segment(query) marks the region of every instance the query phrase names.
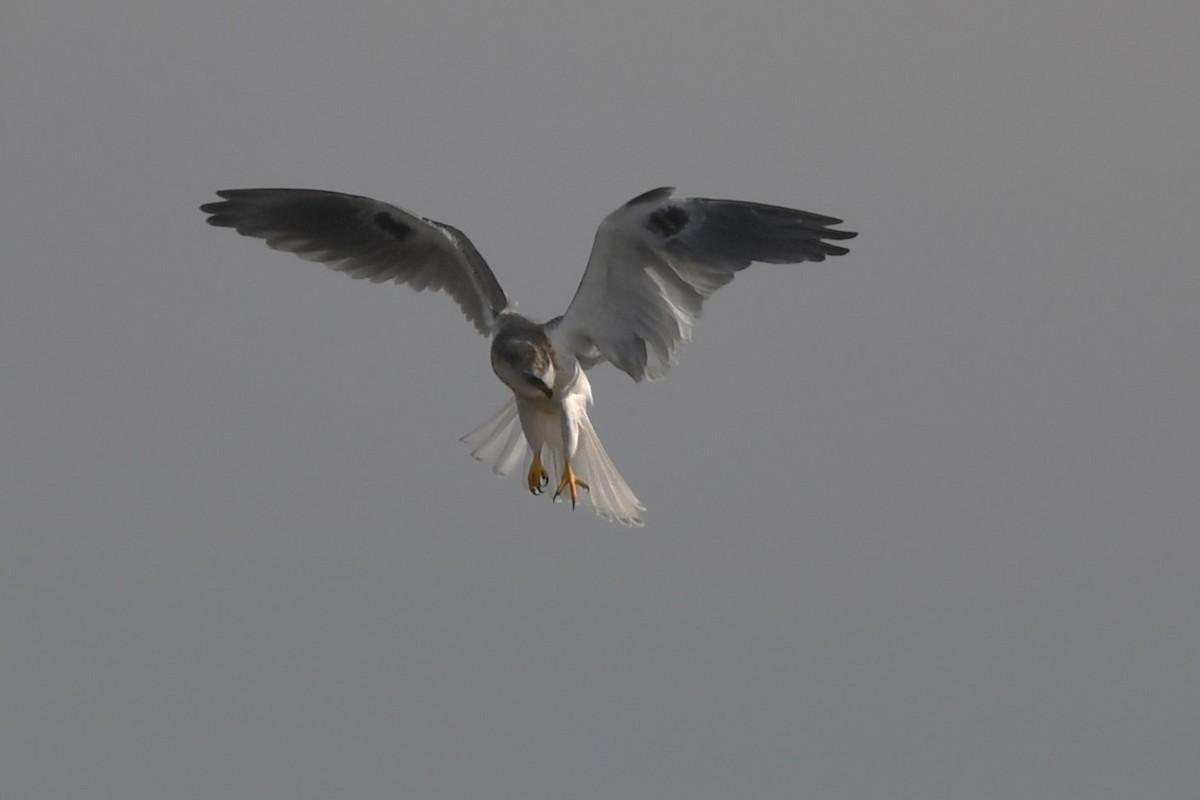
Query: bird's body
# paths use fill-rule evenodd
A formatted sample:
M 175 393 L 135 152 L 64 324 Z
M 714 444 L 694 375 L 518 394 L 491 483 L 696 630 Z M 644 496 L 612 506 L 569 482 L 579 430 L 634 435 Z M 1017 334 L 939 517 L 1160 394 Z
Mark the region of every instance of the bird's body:
M 639 196 L 610 214 L 600 226 L 580 287 L 564 315 L 541 324 L 515 312 L 481 255 L 459 230 L 368 198 L 323 191 L 295 189 L 250 189 L 217 192 L 224 200 L 202 206 L 212 224 L 264 239 L 273 248 L 289 251 L 360 278 L 407 283 L 415 289 L 442 289 L 452 296 L 481 333 L 492 335 L 491 362 L 496 375 L 512 392 L 512 399 L 491 419 L 464 438 L 476 459 L 494 462 L 496 473 L 508 474 L 530 453 L 527 487 L 540 495 L 555 477 L 554 497 L 589 503 L 604 518 L 639 526 L 645 509 L 609 459 L 587 415 L 593 396 L 586 370 L 607 360 L 638 381 L 662 377 L 676 360 L 680 346 L 689 339 L 704 300 L 752 262 L 793 263 L 844 254 L 846 249 L 823 240 L 852 238 L 854 233 L 828 228 L 841 220 L 805 212 L 746 202 L 692 198 L 670 200 L 672 189 L 657 189 Z

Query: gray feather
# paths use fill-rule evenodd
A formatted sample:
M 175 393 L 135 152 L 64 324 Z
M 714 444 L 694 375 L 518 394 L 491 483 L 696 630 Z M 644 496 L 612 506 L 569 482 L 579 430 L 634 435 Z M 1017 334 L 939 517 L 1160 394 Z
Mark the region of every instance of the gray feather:
M 299 189 L 238 189 L 217 192 L 223 200 L 201 206 L 211 225 L 231 228 L 244 235 L 263 239 L 270 247 L 323 263 L 354 278 L 405 283 L 415 290 L 444 290 L 456 301 L 481 334 L 491 333 L 498 315 L 509 303 L 489 266 L 468 238 L 453 226 L 416 216 L 393 206 L 369 198 L 327 191 Z

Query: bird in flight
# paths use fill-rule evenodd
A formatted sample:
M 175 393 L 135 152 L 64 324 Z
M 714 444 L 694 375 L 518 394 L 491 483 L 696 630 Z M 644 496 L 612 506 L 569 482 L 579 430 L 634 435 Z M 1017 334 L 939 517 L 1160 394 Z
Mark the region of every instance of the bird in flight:
M 480 253 L 460 230 L 370 198 L 322 190 L 267 188 L 218 191 L 221 200 L 200 206 L 210 224 L 264 240 L 268 246 L 320 263 L 356 278 L 408 284 L 413 290 L 436 289 L 449 293 L 481 334 L 492 336 L 491 361 L 495 373 L 514 395 L 497 414 L 464 438 L 476 460 L 492 461 L 497 474 L 510 473 L 529 453 L 526 487 L 538 496 L 555 480 L 554 498 L 589 504 L 601 517 L 627 525 L 642 525 L 645 508 L 613 465 L 586 414 L 593 397 L 586 370 L 607 361 L 637 381 L 663 378 L 690 337 L 705 300 L 752 262 L 783 264 L 817 261 L 849 252 L 833 242 L 857 236 L 854 232 L 832 229 L 841 219 L 753 202 L 698 198 L 672 198 L 673 188 L 663 187 L 639 195 L 611 213 L 601 222 L 577 292 L 564 313 L 542 324 L 518 314 Z

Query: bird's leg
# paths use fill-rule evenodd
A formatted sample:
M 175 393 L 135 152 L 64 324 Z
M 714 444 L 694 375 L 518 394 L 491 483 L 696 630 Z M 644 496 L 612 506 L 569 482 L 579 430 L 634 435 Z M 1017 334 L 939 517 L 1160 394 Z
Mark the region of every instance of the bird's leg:
M 554 497 L 556 500 L 564 491 L 568 491 L 573 509 L 575 507 L 578 499 L 578 491 L 580 488 L 590 491 L 588 484 L 578 478 L 575 474 L 568 459 L 562 477 L 557 487 Z
M 527 479 L 527 485 L 532 494 L 537 495 L 541 494 L 548 485 L 550 478 L 542 463 L 540 451 L 533 454 L 533 460 L 530 467 Z

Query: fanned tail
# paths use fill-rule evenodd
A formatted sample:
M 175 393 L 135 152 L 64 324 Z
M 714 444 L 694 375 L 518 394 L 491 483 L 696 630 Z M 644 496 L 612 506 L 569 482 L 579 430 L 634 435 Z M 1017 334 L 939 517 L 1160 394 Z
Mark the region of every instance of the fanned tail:
M 601 443 L 585 412 L 577 416 L 578 442 L 572 461 L 574 471 L 590 488 L 581 493 L 580 502 L 591 506 L 600 517 L 627 526 L 642 526 L 644 522 L 641 513 L 645 508 L 619 473 Z M 515 399 L 510 399 L 500 411 L 460 440 L 473 448 L 470 455 L 477 460 L 494 463 L 493 470 L 498 475 L 510 474 L 523 459 L 528 467 L 532 454 L 520 421 Z M 551 424 L 547 428 L 543 455 L 551 475 L 551 490 L 563 471 L 562 442 L 558 424 Z
M 628 526 L 641 527 L 644 523 L 641 512 L 645 511 L 645 507 L 630 488 L 611 461 L 587 415 L 582 413 L 578 418 L 578 444 L 572 463 L 575 472 L 590 488 L 581 494 L 581 501 L 589 504 L 600 517 Z M 554 474 L 560 476 L 562 468 L 560 452 L 553 452 Z
M 460 440 L 473 448 L 470 456 L 480 461 L 494 461 L 493 472 L 499 475 L 508 475 L 526 455 L 529 450 L 519 419 L 515 399 L 510 399 L 498 413 Z

